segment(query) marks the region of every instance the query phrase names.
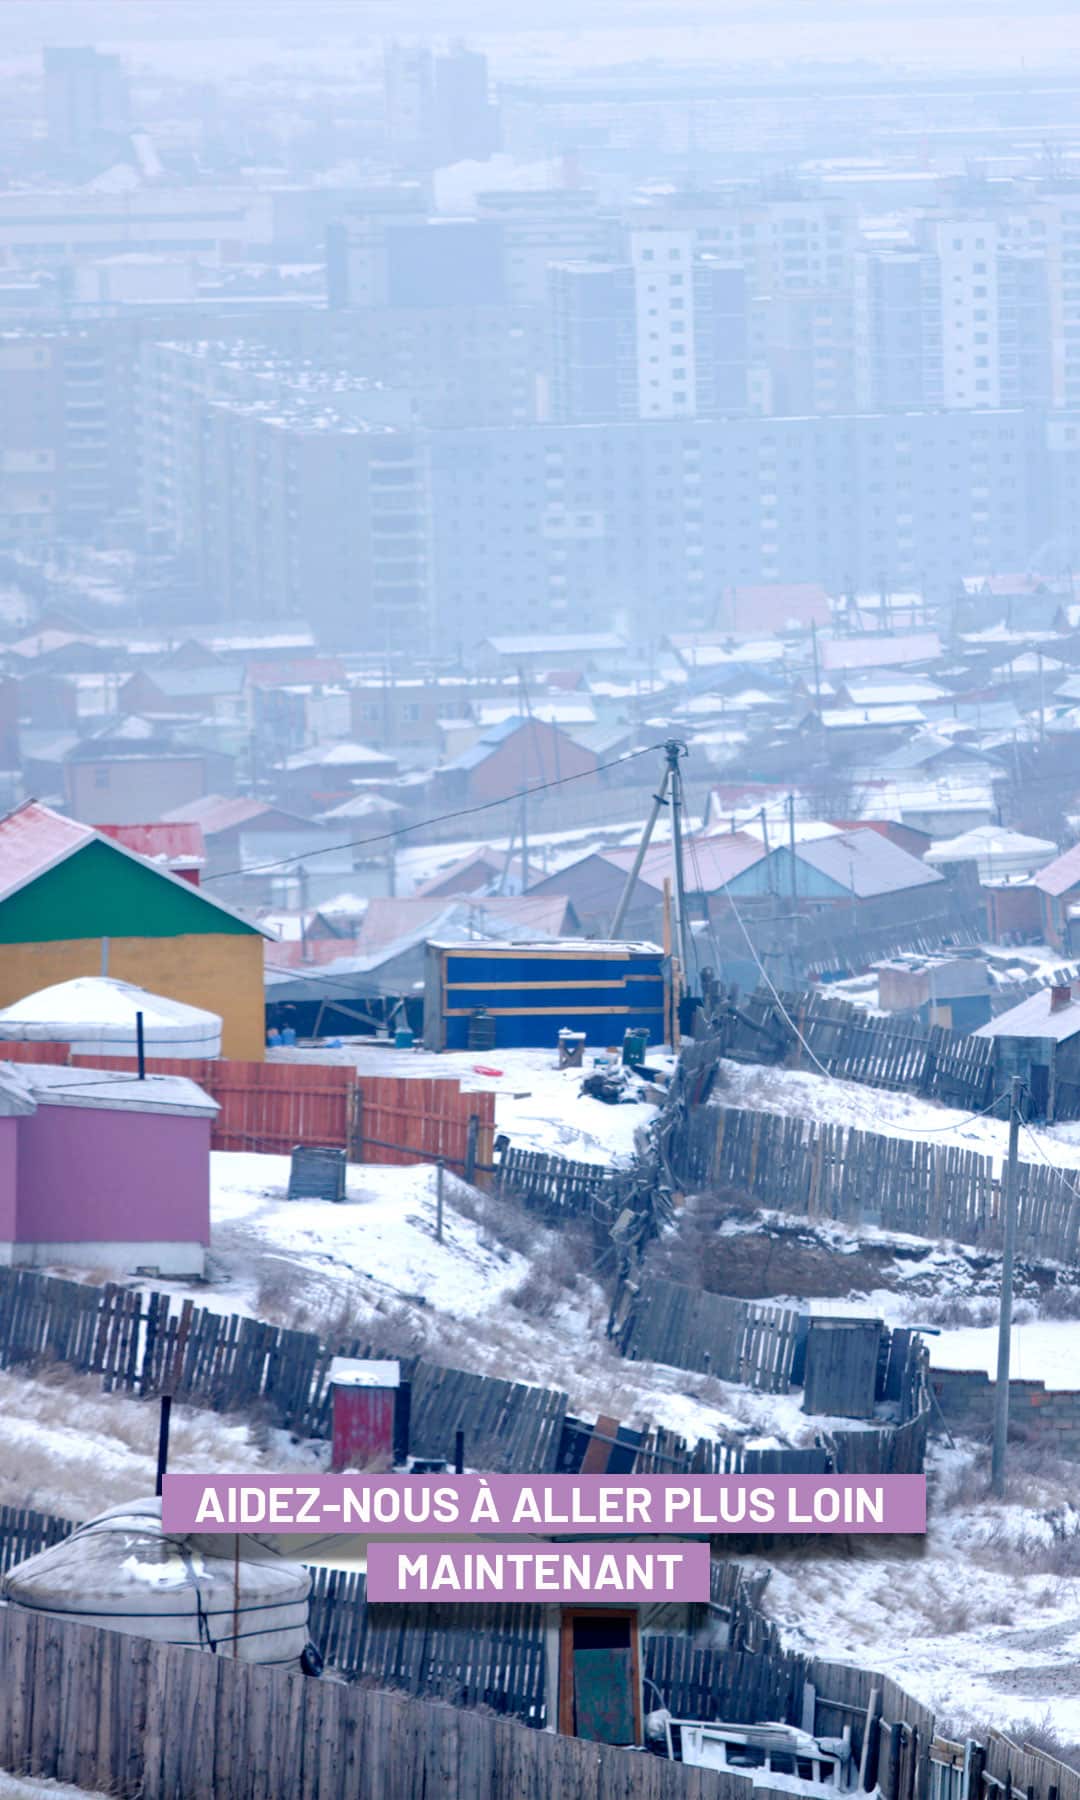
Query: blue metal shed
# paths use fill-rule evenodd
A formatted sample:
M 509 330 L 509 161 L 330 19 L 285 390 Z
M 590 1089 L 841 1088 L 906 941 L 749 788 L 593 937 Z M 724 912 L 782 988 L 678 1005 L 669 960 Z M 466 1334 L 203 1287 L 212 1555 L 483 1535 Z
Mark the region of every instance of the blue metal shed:
M 652 944 L 563 939 L 539 943 L 428 943 L 425 981 L 424 1044 L 435 1050 L 468 1048 L 470 1019 L 482 1009 L 494 1020 L 495 1047 L 555 1047 L 561 1027 L 585 1033 L 591 1047 L 621 1044 L 625 1030 L 646 1028 L 654 1045 L 664 1040 L 665 978 L 663 950 Z

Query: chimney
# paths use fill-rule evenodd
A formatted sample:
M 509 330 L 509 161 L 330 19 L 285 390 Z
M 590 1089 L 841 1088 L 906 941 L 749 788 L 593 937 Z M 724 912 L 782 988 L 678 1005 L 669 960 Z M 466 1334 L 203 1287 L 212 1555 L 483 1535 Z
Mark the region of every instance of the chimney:
M 1053 985 L 1050 990 L 1050 1013 L 1056 1013 L 1069 1006 L 1072 996 L 1072 991 L 1069 984 Z

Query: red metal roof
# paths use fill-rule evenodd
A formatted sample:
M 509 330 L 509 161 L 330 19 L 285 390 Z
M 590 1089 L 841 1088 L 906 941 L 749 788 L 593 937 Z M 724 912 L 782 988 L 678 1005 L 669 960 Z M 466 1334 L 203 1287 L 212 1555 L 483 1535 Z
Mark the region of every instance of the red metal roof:
M 31 799 L 0 820 L 0 900 L 4 899 L 49 870 L 92 841 L 95 835 L 92 827 L 70 819 Z
M 0 820 L 0 902 L 4 901 L 91 843 L 108 840 L 92 826 L 73 820 L 36 801 L 28 801 Z M 150 863 L 116 836 L 111 841 L 117 854 L 129 856 L 151 868 L 161 880 L 188 885 L 184 877 L 158 862 Z M 242 912 L 191 884 L 199 899 L 242 923 L 244 927 L 265 937 L 266 931 Z
M 161 862 L 173 870 L 197 868 L 205 864 L 205 845 L 201 826 L 193 822 L 158 822 L 143 824 L 99 824 L 96 828 L 99 832 L 149 860 Z

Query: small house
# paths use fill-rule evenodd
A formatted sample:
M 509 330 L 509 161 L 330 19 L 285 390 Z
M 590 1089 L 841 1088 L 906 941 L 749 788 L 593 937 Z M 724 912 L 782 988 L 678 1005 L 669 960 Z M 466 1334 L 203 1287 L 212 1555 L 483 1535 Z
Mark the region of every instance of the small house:
M 426 1047 L 433 1050 L 462 1050 L 470 1048 L 555 1047 L 561 1027 L 584 1034 L 590 1046 L 619 1045 L 627 1031 L 645 1031 L 653 1046 L 665 1041 L 665 982 L 662 950 L 655 945 L 565 938 L 557 942 L 477 943 L 430 942 L 428 948 L 425 981 L 424 1032 Z
M 982 1026 L 974 1035 L 996 1040 L 999 1087 L 1004 1087 L 1014 1074 L 1025 1081 L 1034 1115 L 1052 1122 L 1057 1117 L 1071 1118 L 1080 1114 L 1080 982 L 1043 988 Z
M 72 977 L 106 974 L 220 1015 L 225 1055 L 261 1059 L 264 1049 L 263 930 L 206 890 L 133 852 L 126 845 L 36 802 L 28 802 L 0 820 L 0 1007 Z
M 1041 896 L 1042 931 L 1046 941 L 1061 953 L 1070 954 L 1080 939 L 1080 845 L 1076 845 L 1040 868 L 1034 877 L 1034 883 Z
M 988 966 L 983 956 L 907 953 L 877 965 L 879 1009 L 884 1012 L 913 1014 L 925 1023 L 944 1026 L 962 1032 L 972 1030 L 990 1018 L 990 980 Z
M 210 1132 L 218 1105 L 187 1077 L 156 1075 L 145 1077 L 61 1066 L 0 1064 L 0 1264 L 38 1266 L 58 1264 L 126 1273 L 143 1269 L 170 1276 L 202 1276 L 210 1232 Z
M 485 728 L 479 739 L 435 772 L 435 792 L 445 805 L 484 803 L 572 777 L 578 790 L 588 788 L 599 758 L 560 727 L 537 717 L 512 717 Z

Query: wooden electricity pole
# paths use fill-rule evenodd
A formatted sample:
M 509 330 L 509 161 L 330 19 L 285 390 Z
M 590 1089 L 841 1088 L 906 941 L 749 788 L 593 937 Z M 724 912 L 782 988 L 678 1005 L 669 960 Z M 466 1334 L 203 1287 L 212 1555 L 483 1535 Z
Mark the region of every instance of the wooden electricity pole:
M 1009 1143 L 1004 1186 L 1004 1231 L 999 1321 L 998 1353 L 995 1393 L 991 1483 L 994 1496 L 1004 1497 L 1006 1482 L 1006 1452 L 1009 1408 L 1009 1384 L 1013 1278 L 1017 1229 L 1018 1195 L 1018 1147 L 1023 1085 L 1021 1076 L 1013 1075 L 1010 1088 Z

